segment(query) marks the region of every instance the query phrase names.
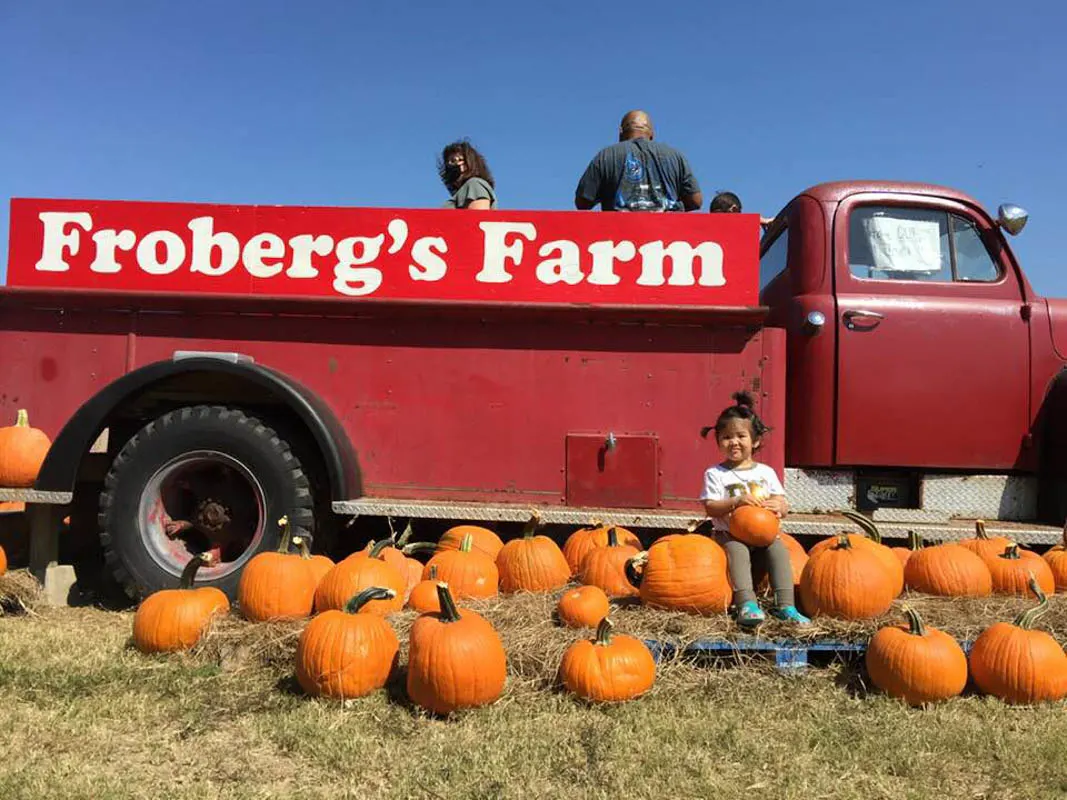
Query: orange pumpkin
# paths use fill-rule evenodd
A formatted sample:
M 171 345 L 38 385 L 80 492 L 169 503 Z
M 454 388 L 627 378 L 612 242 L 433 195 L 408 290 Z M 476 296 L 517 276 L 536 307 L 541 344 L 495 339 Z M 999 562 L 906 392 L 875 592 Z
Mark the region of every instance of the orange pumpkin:
M 550 537 L 534 534 L 540 522 L 540 516 L 534 513 L 525 526 L 521 537 L 508 541 L 499 552 L 496 560 L 501 590 L 506 593 L 522 591 L 535 592 L 552 591 L 566 585 L 570 578 L 571 571 L 559 546 Z
M 458 610 L 446 583 L 438 583 L 440 612 L 420 615 L 412 625 L 410 633 L 407 678 L 407 693 L 412 703 L 437 714 L 449 714 L 459 710 L 493 703 L 502 694 L 506 681 L 506 655 L 498 633 L 488 621 L 469 609 Z
M 1054 578 L 1056 592 L 1067 592 L 1067 526 L 1065 526 L 1063 541 L 1049 549 L 1043 556 L 1049 566 Z
M 396 534 L 391 518 L 387 518 L 391 534 L 385 547 L 380 552 L 382 558 L 393 566 L 405 579 L 405 597 L 422 578 L 423 564 L 416 559 L 410 557 L 410 553 L 427 549 L 434 552 L 437 547 L 428 543 L 420 543 L 408 545 L 408 540 L 414 531 L 410 521 L 398 538 Z M 365 546 L 364 550 L 369 552 L 377 542 L 371 541 Z
M 847 534 L 853 547 L 871 549 L 885 566 L 894 592 L 894 597 L 899 596 L 904 588 L 903 568 L 900 561 L 886 545 L 882 544 L 880 532 L 874 522 L 862 514 L 848 510 L 837 512 L 852 521 L 863 530 L 865 535 Z M 808 555 L 812 557 L 821 552 L 836 546 L 839 537 L 830 537 L 813 545 Z
M 915 551 L 905 565 L 905 581 L 909 589 L 933 595 L 956 597 L 987 597 L 992 591 L 992 576 L 986 563 L 974 552 L 952 542 Z
M 783 531 L 779 536 L 789 553 L 794 589 L 799 586 L 800 578 L 809 556 L 798 540 Z M 769 575 L 764 561 L 760 561 L 753 564 L 753 574 L 756 587 L 759 592 L 769 592 L 771 589 Z
M 275 619 L 308 617 L 312 612 L 319 574 L 310 568 L 310 557 L 306 558 L 299 553 L 293 554 L 289 552 L 292 537 L 288 518 L 284 517 L 278 521 L 282 529 L 278 551 L 259 553 L 250 560 L 242 571 L 238 587 L 238 602 L 242 616 L 252 621 L 265 621 Z
M 593 548 L 584 558 L 579 570 L 578 579 L 582 584 L 600 587 L 609 598 L 639 596 L 639 591 L 627 579 L 625 567 L 628 561 L 638 554 L 639 550 L 631 545 L 620 545 L 616 530 L 613 526 L 608 532 L 608 542 L 605 546 Z
M 705 615 L 725 612 L 732 597 L 732 590 L 727 575 L 727 560 L 723 548 L 714 541 L 700 534 L 676 534 L 656 541 L 648 550 L 630 559 L 626 564 L 627 576 L 631 583 L 639 588 L 639 594 L 643 603 L 650 606 Z
M 583 558 L 595 548 L 607 545 L 610 526 L 603 525 L 598 521 L 594 521 L 592 526 L 580 529 L 572 533 L 567 539 L 563 547 L 563 553 L 571 570 L 571 575 L 578 575 Z M 614 526 L 620 544 L 633 546 L 639 551 L 642 547 L 640 539 L 633 533 L 625 528 Z
M 407 607 L 420 613 L 440 612 L 440 608 L 437 590 L 438 577 L 436 564 L 430 568 L 428 578 L 419 582 L 412 589 L 407 601 Z
M 900 562 L 902 567 L 906 567 L 908 561 L 912 554 L 919 550 L 924 546 L 920 535 L 914 531 L 908 531 L 908 545 L 905 547 L 891 547 L 890 549 Z
M 799 597 L 803 608 L 813 616 L 827 616 L 845 619 L 865 619 L 879 616 L 889 609 L 896 594 L 890 577 L 884 567 L 884 561 L 872 547 L 857 545 L 849 535 L 841 534 L 833 546 L 812 553 L 804 569 L 799 587 Z M 890 554 L 898 568 L 900 563 Z
M 611 634 L 613 623 L 606 617 L 600 621 L 593 639 L 575 642 L 564 653 L 559 670 L 560 681 L 567 690 L 584 699 L 595 702 L 620 702 L 636 698 L 652 688 L 655 678 L 655 662 L 648 648 L 641 640 L 628 636 Z
M 1035 578 L 1041 590 L 1048 595 L 1055 592 L 1055 580 L 1050 567 L 1044 559 L 1031 551 L 1021 550 L 1018 545 L 1013 543 L 1004 549 L 1001 555 L 983 558 L 990 571 L 992 578 L 992 591 L 996 594 L 1026 596 L 1030 593 L 1029 585 L 1031 575 Z
M 47 435 L 42 431 L 29 425 L 27 411 L 19 408 L 15 424 L 11 426 L 0 427 L 0 487 L 13 488 L 29 488 L 34 485 L 41 466 L 49 450 L 51 443 Z
M 319 613 L 332 609 L 343 610 L 351 598 L 366 588 L 377 586 L 393 590 L 395 595 L 387 599 L 372 599 L 361 606 L 360 612 L 386 615 L 400 610 L 403 606 L 406 583 L 405 577 L 381 556 L 382 551 L 390 544 L 388 540 L 379 541 L 370 551 L 360 551 L 349 556 L 335 565 L 322 579 L 315 592 L 314 608 Z
M 560 623 L 567 627 L 576 628 L 594 627 L 609 614 L 610 610 L 609 600 L 604 591 L 597 586 L 585 585 L 565 591 L 557 604 L 557 615 Z
M 1030 589 L 1038 598 L 1038 605 L 1021 614 L 1012 624 L 998 622 L 981 633 L 973 644 L 969 659 L 971 674 L 975 684 L 983 692 L 1011 703 L 1026 704 L 1060 700 L 1067 696 L 1067 655 L 1057 641 L 1048 633 L 1031 629 L 1038 618 L 1048 610 L 1048 599 L 1036 581 L 1030 581 Z
M 226 595 L 216 587 L 194 587 L 196 573 L 201 566 L 213 563 L 211 553 L 203 553 L 193 557 L 182 572 L 178 588 L 158 591 L 146 598 L 138 608 L 133 621 L 133 642 L 140 651 L 146 653 L 172 652 L 190 648 L 198 642 L 213 617 L 228 612 L 231 606 Z
M 908 626 L 889 626 L 881 628 L 870 640 L 865 658 L 868 672 L 874 685 L 890 696 L 903 700 L 912 706 L 946 699 L 959 695 L 965 687 L 968 673 L 967 657 L 955 639 L 942 631 L 924 625 L 918 613 L 909 607 L 903 609 L 908 621 Z
M 471 548 L 476 552 L 480 552 L 494 562 L 504 544 L 497 534 L 486 528 L 473 525 L 460 525 L 449 529 L 442 536 L 437 545 L 437 552 L 459 550 L 465 537 L 470 534 L 472 542 Z
M 306 626 L 299 639 L 296 654 L 296 675 L 299 685 L 310 695 L 343 699 L 361 697 L 384 686 L 397 663 L 399 648 L 397 636 L 389 624 L 380 615 L 359 613 L 362 607 L 369 601 L 388 601 L 394 599 L 394 590 L 381 587 L 368 587 L 352 598 L 342 610 L 329 610 L 317 616 Z
M 0 547 L 0 576 L 6 574 L 8 566 L 8 561 L 6 553 L 2 547 Z
M 319 554 L 311 554 L 306 541 L 303 536 L 294 536 L 291 543 L 297 547 L 301 556 L 305 561 L 305 565 L 307 569 L 311 574 L 315 583 L 316 588 L 325 576 L 336 565 L 329 557 Z
M 729 515 L 729 530 L 731 537 L 752 547 L 768 547 L 780 533 L 780 522 L 778 516 L 771 510 L 760 506 L 746 505 L 741 505 Z
M 20 501 L 2 501 L 0 504 L 0 514 L 7 513 L 20 513 L 25 511 L 25 503 Z
M 457 599 L 494 597 L 498 593 L 499 573 L 495 562 L 483 553 L 473 550 L 473 536 L 468 533 L 464 537 L 459 549 L 440 551 L 432 557 L 424 569 L 423 578 L 428 580 L 431 568 L 436 567 L 440 579 L 448 584 Z
M 983 520 L 975 520 L 976 538 L 959 541 L 960 545 L 974 552 L 984 559 L 1000 556 L 1006 548 L 1014 543 L 1011 539 L 1001 536 L 989 537 Z

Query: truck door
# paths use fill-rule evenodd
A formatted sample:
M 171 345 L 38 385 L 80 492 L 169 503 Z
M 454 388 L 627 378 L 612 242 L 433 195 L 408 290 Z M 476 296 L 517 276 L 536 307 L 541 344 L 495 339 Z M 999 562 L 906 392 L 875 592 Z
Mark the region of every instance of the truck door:
M 857 194 L 840 204 L 835 218 L 834 245 L 838 355 L 835 462 L 840 465 L 958 468 L 997 470 L 1015 467 L 1028 428 L 1029 334 L 1019 282 L 1009 264 L 986 246 L 997 238 L 989 220 L 965 205 L 936 198 L 911 195 Z

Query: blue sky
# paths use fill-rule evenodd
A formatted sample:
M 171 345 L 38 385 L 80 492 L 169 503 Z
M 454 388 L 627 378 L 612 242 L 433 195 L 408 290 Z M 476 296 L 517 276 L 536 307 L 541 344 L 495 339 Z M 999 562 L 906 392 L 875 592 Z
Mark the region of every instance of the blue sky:
M 660 138 L 687 153 L 708 199 L 717 188 L 738 191 L 748 210 L 770 214 L 810 184 L 835 179 L 885 178 L 943 183 L 968 191 L 989 207 L 1010 199 L 1031 211 L 1031 224 L 1013 244 L 1038 292 L 1067 296 L 1067 261 L 1056 233 L 1067 180 L 1067 59 L 1061 46 L 1067 6 L 1055 3 L 951 2 L 689 2 L 387 3 L 257 0 L 29 3 L 0 0 L 0 238 L 6 263 L 8 197 L 21 196 L 316 205 L 438 206 L 446 197 L 434 171 L 435 155 L 451 139 L 467 136 L 486 154 L 497 180 L 502 207 L 570 209 L 576 180 L 596 149 L 615 140 L 619 115 L 633 106 L 649 110 Z

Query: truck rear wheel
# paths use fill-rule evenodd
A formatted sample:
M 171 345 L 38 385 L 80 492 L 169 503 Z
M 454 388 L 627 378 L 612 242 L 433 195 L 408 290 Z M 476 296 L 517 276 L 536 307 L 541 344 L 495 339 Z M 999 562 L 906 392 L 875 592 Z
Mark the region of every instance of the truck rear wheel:
M 241 569 L 257 553 L 278 547 L 280 518 L 287 515 L 294 534 L 310 535 L 314 523 L 312 494 L 306 474 L 288 444 L 261 421 L 236 409 L 214 406 L 195 406 L 176 409 L 147 424 L 126 443 L 110 467 L 100 498 L 99 513 L 100 536 L 106 563 L 127 592 L 135 598 L 176 586 L 183 567 L 196 553 L 212 552 L 215 563 L 198 571 L 197 579 L 235 597 Z

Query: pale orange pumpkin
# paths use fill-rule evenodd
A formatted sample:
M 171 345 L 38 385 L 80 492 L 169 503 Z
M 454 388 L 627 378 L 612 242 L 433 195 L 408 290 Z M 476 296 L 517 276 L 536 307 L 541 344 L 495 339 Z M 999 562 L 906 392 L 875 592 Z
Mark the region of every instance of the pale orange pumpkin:
M 607 616 L 610 610 L 609 600 L 605 592 L 597 586 L 586 585 L 567 590 L 561 597 L 557 606 L 557 617 L 562 625 L 573 628 L 595 627 Z
M 546 536 L 534 534 L 540 522 L 540 516 L 534 513 L 526 524 L 521 537 L 507 541 L 496 558 L 501 592 L 510 593 L 521 591 L 538 592 L 552 591 L 566 585 L 572 574 L 565 558 L 557 543 Z
M 37 478 L 38 473 L 51 445 L 49 438 L 44 432 L 29 425 L 27 411 L 19 408 L 14 426 L 0 427 L 0 487 L 11 488 L 29 488 L 33 486 Z

